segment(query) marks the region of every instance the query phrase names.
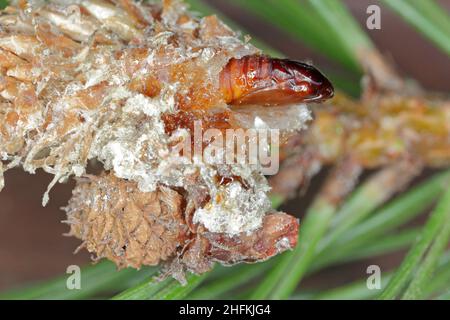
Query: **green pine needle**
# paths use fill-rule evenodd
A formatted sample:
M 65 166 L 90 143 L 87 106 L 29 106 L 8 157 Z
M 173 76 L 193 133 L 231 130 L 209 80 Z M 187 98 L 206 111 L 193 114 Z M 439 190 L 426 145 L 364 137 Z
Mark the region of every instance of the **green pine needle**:
M 309 45 L 323 54 L 341 63 L 352 71 L 361 72 L 361 66 L 359 63 L 358 52 L 362 49 L 370 49 L 374 47 L 371 42 L 358 25 L 342 3 L 336 0 L 258 0 L 248 0 L 244 1 L 234 0 L 237 5 L 257 15 Z
M 113 264 L 105 261 L 82 269 L 82 290 L 68 290 L 66 284 L 68 275 L 46 282 L 5 293 L 0 298 L 11 299 L 83 299 L 121 292 L 112 299 L 140 299 L 259 298 L 366 299 L 377 297 L 379 290 L 367 290 L 365 279 L 341 287 L 315 292 L 297 292 L 292 296 L 302 278 L 329 266 L 376 256 L 412 246 L 397 271 L 383 273 L 381 299 L 395 299 L 406 289 L 401 297 L 405 299 L 418 299 L 427 298 L 450 299 L 450 252 L 446 251 L 450 235 L 450 172 L 446 171 L 431 178 L 394 199 L 380 209 L 375 209 L 386 200 L 389 194 L 379 185 L 362 184 L 340 209 L 318 198 L 308 211 L 301 228 L 298 248 L 264 263 L 238 266 L 231 268 L 215 267 L 213 271 L 202 275 L 188 274 L 186 287 L 171 278 L 161 281 L 154 280 L 158 268 L 145 268 L 140 271 L 128 269 L 117 271 Z M 359 92 L 358 80 L 362 70 L 358 54 L 359 50 L 374 49 L 374 45 L 340 0 L 233 0 L 234 4 L 249 13 L 255 15 L 313 48 L 318 53 L 342 64 L 355 78 L 344 78 L 333 74 L 329 77 L 341 89 L 354 94 Z M 450 20 L 446 11 L 431 0 L 383 0 L 384 3 L 444 52 L 450 55 Z M 423 228 L 398 229 L 430 207 L 439 198 L 441 198 Z M 203 0 L 187 0 L 194 10 L 204 15 L 218 13 Z M 253 44 L 273 56 L 283 57 L 283 54 L 258 39 L 252 39 Z M 220 18 L 236 30 L 244 29 L 220 14 Z M 281 205 L 285 199 L 273 196 L 274 207 Z M 6 6 L 7 1 L 0 0 L 0 8 Z
M 421 235 L 418 239 L 405 258 L 386 288 L 380 296 L 379 299 L 395 299 L 400 292 L 407 284 L 411 277 L 414 270 L 421 260 L 423 255 L 437 237 L 442 227 L 449 223 L 450 219 L 450 187 L 439 202 L 437 206 L 433 211 L 424 228 Z M 430 257 L 431 261 L 426 262 L 425 266 L 423 271 L 429 272 L 432 271 L 434 262 L 436 258 L 434 254 Z M 415 283 L 416 288 L 415 290 L 420 291 L 420 290 Z M 422 284 L 422 278 L 418 284 Z
M 442 200 L 447 202 L 447 206 L 445 207 L 448 212 L 446 220 L 443 221 L 444 225 L 442 226 L 440 231 L 421 265 L 419 266 L 411 283 L 402 298 L 410 300 L 415 299 L 423 299 L 424 297 L 426 286 L 432 278 L 433 275 L 439 260 L 449 243 L 450 237 L 450 187 L 446 196 L 448 200 Z
M 71 290 L 67 288 L 67 280 L 70 275 L 62 276 L 54 280 L 41 283 L 24 288 L 13 290 L 4 294 L 0 295 L 0 299 L 16 299 L 20 300 L 27 299 L 58 299 L 56 300 L 82 299 L 89 298 L 104 292 L 115 291 L 120 291 L 136 284 L 144 279 L 149 277 L 156 272 L 156 268 L 144 268 L 139 271 L 132 269 L 125 269 L 118 271 L 116 266 L 112 262 L 106 261 L 102 261 L 95 265 L 85 267 L 81 269 L 81 289 L 75 289 Z
M 167 286 L 162 289 L 152 296 L 152 299 L 157 300 L 177 300 L 185 298 L 187 296 L 207 278 L 208 273 L 204 273 L 206 274 L 198 275 L 190 274 L 187 278 L 187 284 L 183 286 L 178 282 L 174 280 Z
M 290 294 L 294 291 L 299 281 L 305 274 L 312 261 L 317 245 L 324 234 L 335 212 L 336 208 L 332 205 L 323 201 L 322 199 L 318 199 L 308 211 L 299 236 L 297 247 L 291 252 L 284 254 L 281 261 L 272 270 L 266 277 L 252 295 L 251 299 L 279 299 L 288 298 Z
M 310 299 L 323 300 L 354 300 L 371 299 L 376 297 L 380 291 L 384 289 L 392 278 L 394 272 L 388 271 L 390 272 L 383 272 L 381 278 L 381 289 L 369 289 L 367 286 L 367 279 L 363 279 L 335 288 L 323 291 L 309 296 Z M 435 279 L 439 281 L 439 285 L 436 285 L 435 280 L 429 283 L 424 285 L 426 293 L 424 297 L 429 297 L 434 294 L 439 292 L 443 289 L 445 289 L 450 280 L 450 250 L 442 255 L 437 264 L 438 268 Z M 302 293 L 298 293 L 291 298 L 295 299 L 301 298 L 304 296 Z
M 340 252 L 354 248 L 380 238 L 385 234 L 406 223 L 425 211 L 445 191 L 446 187 L 450 185 L 450 170 L 436 175 L 428 180 L 396 198 L 382 208 L 378 210 L 367 219 L 345 232 L 341 232 L 341 237 L 333 242 L 327 238 L 320 244 L 322 249 L 317 258 L 318 262 L 325 260 L 333 259 L 335 256 L 339 257 Z M 360 215 L 362 209 L 355 208 L 354 212 Z M 345 203 L 344 207 L 350 206 Z

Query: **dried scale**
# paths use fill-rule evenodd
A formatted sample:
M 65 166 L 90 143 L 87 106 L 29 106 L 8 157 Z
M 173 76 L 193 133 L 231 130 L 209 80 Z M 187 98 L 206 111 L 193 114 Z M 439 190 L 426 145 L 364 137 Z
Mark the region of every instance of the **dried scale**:
M 298 190 L 304 191 L 308 188 L 310 180 L 324 167 L 331 166 L 333 169 L 319 196 L 338 207 L 354 187 L 361 173 L 365 170 L 380 170 L 371 180 L 385 195 L 386 199 L 407 186 L 425 168 L 442 169 L 450 167 L 450 102 L 445 95 L 427 93 L 421 88 L 402 79 L 380 53 L 374 49 L 370 51 L 361 51 L 359 55 L 366 72 L 363 82 L 363 92 L 361 98 L 354 99 L 339 91 L 333 99 L 314 106 L 315 118 L 307 132 L 291 136 L 280 152 L 282 161 L 279 173 L 269 179 L 273 193 L 284 199 L 294 196 Z

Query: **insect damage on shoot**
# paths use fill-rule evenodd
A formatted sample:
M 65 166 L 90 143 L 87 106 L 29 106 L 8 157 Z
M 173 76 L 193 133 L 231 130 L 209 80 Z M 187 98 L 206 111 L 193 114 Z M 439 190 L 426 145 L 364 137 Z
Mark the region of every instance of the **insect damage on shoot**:
M 55 1 L 21 1 L 3 10 L 0 20 L 0 188 L 3 184 L 3 171 L 20 165 L 31 174 L 40 168 L 55 176 L 44 198 L 45 205 L 50 190 L 55 184 L 72 176 L 78 177 L 72 198 L 66 208 L 70 234 L 81 239 L 82 247 L 93 253 L 97 259 L 108 258 L 120 267 L 165 264 L 167 272 L 183 282 L 185 270 L 200 273 L 208 271 L 216 261 L 225 264 L 263 261 L 297 245 L 298 219 L 271 208 L 268 193 L 270 188 L 259 163 L 209 163 L 177 152 L 175 147 L 193 133 L 195 123 L 200 121 L 204 130 L 213 129 L 220 132 L 230 129 L 275 129 L 287 136 L 304 129 L 311 116 L 303 102 L 324 100 L 332 96 L 333 90 L 328 80 L 313 67 L 289 60 L 271 59 L 262 55 L 258 49 L 238 38 L 236 34 L 214 16 L 197 19 L 191 16 L 183 2 L 174 0 L 151 3 L 129 1 L 77 0 Z M 103 164 L 104 172 L 96 177 L 85 173 L 90 160 Z M 264 151 L 273 147 L 267 142 L 247 139 L 250 144 L 261 144 Z M 208 141 L 190 141 L 203 147 L 212 143 Z M 246 105 L 243 109 L 234 108 L 235 104 Z

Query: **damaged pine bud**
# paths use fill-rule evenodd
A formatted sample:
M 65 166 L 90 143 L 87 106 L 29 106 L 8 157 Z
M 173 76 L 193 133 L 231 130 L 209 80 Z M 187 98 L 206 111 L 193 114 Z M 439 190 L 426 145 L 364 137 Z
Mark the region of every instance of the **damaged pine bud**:
M 81 178 L 66 209 L 72 235 L 81 239 L 82 246 L 99 258 L 109 258 L 120 267 L 165 264 L 179 280 L 185 269 L 198 273 L 208 271 L 214 262 L 230 264 L 265 260 L 296 245 L 298 220 L 285 214 L 273 212 L 268 195 L 270 187 L 262 171 L 262 161 L 238 161 L 238 156 L 232 157 L 230 162 L 204 161 L 195 155 L 179 152 L 177 145 L 208 147 L 218 141 L 195 137 L 195 124 L 201 122 L 203 132 L 211 129 L 220 134 L 228 130 L 278 130 L 283 138 L 303 129 L 312 118 L 305 102 L 321 101 L 332 96 L 333 88 L 327 79 L 313 67 L 293 61 L 267 58 L 256 48 L 244 41 L 214 16 L 198 19 L 191 16 L 182 1 L 170 0 L 154 3 L 126 0 L 72 0 L 20 1 L 4 10 L 0 16 L 0 190 L 3 185 L 3 172 L 18 165 L 31 174 L 40 168 L 55 176 L 42 200 L 45 206 L 51 187 L 73 176 Z M 278 150 L 278 146 L 257 137 L 245 137 L 230 150 L 241 149 L 245 145 L 258 146 L 260 151 Z M 106 173 L 96 177 L 85 175 L 90 161 L 101 163 Z M 213 160 L 225 153 L 224 146 L 208 157 Z M 239 83 L 239 77 L 248 80 L 245 84 Z

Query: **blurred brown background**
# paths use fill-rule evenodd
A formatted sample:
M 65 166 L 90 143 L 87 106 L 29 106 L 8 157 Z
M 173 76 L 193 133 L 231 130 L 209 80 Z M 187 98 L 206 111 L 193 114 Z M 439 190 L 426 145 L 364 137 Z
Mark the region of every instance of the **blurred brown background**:
M 69 229 L 59 221 L 65 219 L 64 212 L 59 209 L 66 204 L 70 196 L 73 182 L 57 185 L 50 194 L 50 201 L 46 209 L 41 206 L 42 197 L 52 177 L 42 172 L 30 176 L 17 169 L 5 173 L 6 187 L 0 194 L 0 291 L 7 288 L 50 277 L 64 273 L 68 265 L 75 264 L 82 265 L 89 262 L 89 256 L 84 250 L 76 255 L 71 254 L 79 244 L 78 240 L 61 236 Z M 450 88 L 450 62 L 447 56 L 432 45 L 402 20 L 382 6 L 382 29 L 367 32 L 381 51 L 393 61 L 403 75 L 414 78 L 427 89 L 448 92 Z M 313 51 L 303 46 L 288 36 L 274 29 L 255 17 L 249 16 L 225 0 L 207 0 L 207 2 L 216 7 L 243 26 L 252 34 L 264 40 L 290 57 L 301 60 L 311 60 L 323 68 L 340 68 Z M 359 278 L 365 275 L 365 268 L 360 264 L 351 264 L 328 271 L 320 276 L 321 281 L 328 281 L 334 279 L 336 283 L 345 282 L 353 278 Z M 378 3 L 374 0 L 344 0 L 365 29 L 366 9 L 368 5 Z M 289 202 L 287 208 L 290 213 L 301 214 L 304 210 L 304 201 Z M 382 267 L 389 267 L 396 263 L 400 257 L 393 255 L 376 261 Z M 450 12 L 450 0 L 439 0 Z M 373 264 L 375 261 L 366 261 L 364 265 Z M 335 280 L 337 274 L 339 274 L 339 279 Z M 320 278 L 315 276 L 316 281 Z

